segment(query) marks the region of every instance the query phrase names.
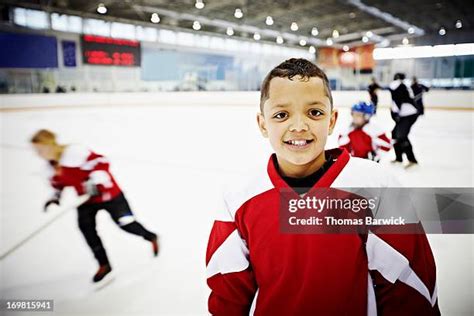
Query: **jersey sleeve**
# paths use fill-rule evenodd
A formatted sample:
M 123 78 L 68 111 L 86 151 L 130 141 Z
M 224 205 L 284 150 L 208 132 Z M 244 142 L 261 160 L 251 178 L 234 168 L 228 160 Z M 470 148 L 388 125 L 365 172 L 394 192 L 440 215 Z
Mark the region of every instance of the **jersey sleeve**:
M 242 239 L 233 217 L 227 210 L 224 202 L 221 211 L 215 220 L 211 231 L 207 248 L 206 261 L 206 265 L 207 283 L 211 290 L 208 305 L 209 312 L 213 315 L 248 315 L 252 305 L 257 289 L 255 278 L 249 260 L 249 251 L 246 242 Z
M 112 188 L 114 185 L 112 178 L 109 171 L 110 164 L 107 158 L 101 155 L 96 154 L 92 153 L 90 158 L 81 168 L 89 173 L 87 181 L 88 181 L 97 187 L 98 191 L 101 193 L 108 189 Z
M 84 188 L 82 184 L 85 178 L 77 169 L 73 168 L 61 167 L 58 171 L 58 173 L 52 177 L 50 181 L 53 188 L 54 188 L 58 191 L 62 191 L 66 187 L 73 187 L 79 195 L 84 194 Z M 81 181 L 81 177 L 82 179 L 83 181 Z
M 74 188 L 78 194 L 84 194 L 84 189 L 82 182 L 86 180 L 87 176 L 82 172 L 81 167 L 87 160 L 88 156 L 90 155 L 90 151 L 85 147 L 78 145 L 69 145 L 65 149 L 57 166 L 54 167 L 54 175 L 50 179 L 51 186 L 60 192 L 62 190 L 66 187 L 74 187 Z
M 54 179 L 56 184 L 63 187 L 68 186 L 74 187 L 78 194 L 85 194 L 89 185 L 95 187 L 99 193 L 105 192 L 113 187 L 114 183 L 109 171 L 109 162 L 107 158 L 101 155 L 95 153 L 83 146 L 79 145 L 69 145 L 60 160 L 60 167 Z
M 436 278 L 436 269 L 434 259 L 426 235 L 421 233 L 413 234 L 383 234 L 371 233 L 368 237 L 366 246 L 370 272 L 373 282 L 378 315 L 440 315 L 438 304 Z
M 371 121 L 363 127 L 364 132 L 365 132 L 370 136 L 372 143 L 372 147 L 375 153 L 379 155 L 383 152 L 388 152 L 391 148 L 391 142 L 384 131 L 379 124 L 378 124 Z
M 391 148 L 391 142 L 390 140 L 385 133 L 381 133 L 379 134 L 373 138 L 373 143 L 376 151 L 378 152 L 382 151 L 386 152 L 390 150 Z
M 436 268 L 434 257 L 426 235 L 420 221 L 416 219 L 404 225 L 399 225 L 395 227 L 389 225 L 376 227 L 372 227 L 367 239 L 366 246 L 370 274 L 373 281 L 377 314 L 386 316 L 405 315 L 440 315 L 437 293 Z M 394 176 L 388 176 L 387 187 L 392 188 L 398 188 L 402 186 Z M 399 201 L 398 208 L 402 208 L 410 201 Z
M 349 137 L 350 129 L 348 128 L 344 128 L 341 132 L 338 138 L 338 144 L 340 149 L 345 149 L 347 152 L 352 153 L 352 147 L 351 140 Z

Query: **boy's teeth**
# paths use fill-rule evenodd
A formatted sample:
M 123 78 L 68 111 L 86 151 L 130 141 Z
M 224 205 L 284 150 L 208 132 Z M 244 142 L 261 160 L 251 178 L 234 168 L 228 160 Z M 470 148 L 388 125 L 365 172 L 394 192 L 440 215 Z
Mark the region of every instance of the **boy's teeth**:
M 305 140 L 292 140 L 289 142 L 293 145 L 299 146 L 303 146 L 306 145 L 307 141 Z

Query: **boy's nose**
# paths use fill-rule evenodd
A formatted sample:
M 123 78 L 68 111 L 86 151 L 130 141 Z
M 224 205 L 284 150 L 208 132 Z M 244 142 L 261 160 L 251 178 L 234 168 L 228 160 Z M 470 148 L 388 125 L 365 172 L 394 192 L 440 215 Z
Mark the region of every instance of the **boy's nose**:
M 303 116 L 296 116 L 289 127 L 289 130 L 292 132 L 296 132 L 307 131 L 309 128 L 307 123 Z

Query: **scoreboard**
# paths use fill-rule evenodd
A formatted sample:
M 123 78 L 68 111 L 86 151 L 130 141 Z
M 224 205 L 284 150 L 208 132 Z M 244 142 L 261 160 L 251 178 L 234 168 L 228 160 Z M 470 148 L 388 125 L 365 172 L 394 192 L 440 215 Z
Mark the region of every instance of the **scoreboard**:
M 83 35 L 81 38 L 81 45 L 83 61 L 84 64 L 118 66 L 141 66 L 141 47 L 139 41 L 120 39 L 91 35 Z

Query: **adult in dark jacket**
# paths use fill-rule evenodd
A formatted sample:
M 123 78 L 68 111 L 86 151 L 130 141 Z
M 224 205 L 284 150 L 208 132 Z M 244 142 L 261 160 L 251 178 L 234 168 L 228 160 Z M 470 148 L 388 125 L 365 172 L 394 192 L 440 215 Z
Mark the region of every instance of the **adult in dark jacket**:
M 391 114 L 392 118 L 395 122 L 395 126 L 392 132 L 392 138 L 394 141 L 394 148 L 396 156 L 395 162 L 403 162 L 403 154 L 406 154 L 409 163 L 404 167 L 406 168 L 410 167 L 418 163 L 414 155 L 412 145 L 408 137 L 411 129 L 420 114 L 420 112 L 415 105 L 413 93 L 409 87 L 404 81 L 406 76 L 400 72 L 394 75 L 394 81 L 390 83 L 389 88 L 392 98 L 393 103 L 391 109 Z
M 374 114 L 376 113 L 377 109 L 378 101 L 378 97 L 377 90 L 382 89 L 382 88 L 377 82 L 374 76 L 373 78 L 372 76 L 371 83 L 368 87 L 368 91 L 370 98 L 371 101 L 374 106 L 375 109 Z
M 414 102 L 415 106 L 419 112 L 420 115 L 423 115 L 424 113 L 423 94 L 424 92 L 428 92 L 429 88 L 426 86 L 418 82 L 416 77 L 412 77 L 412 83 L 411 88 L 413 92 L 414 96 Z

